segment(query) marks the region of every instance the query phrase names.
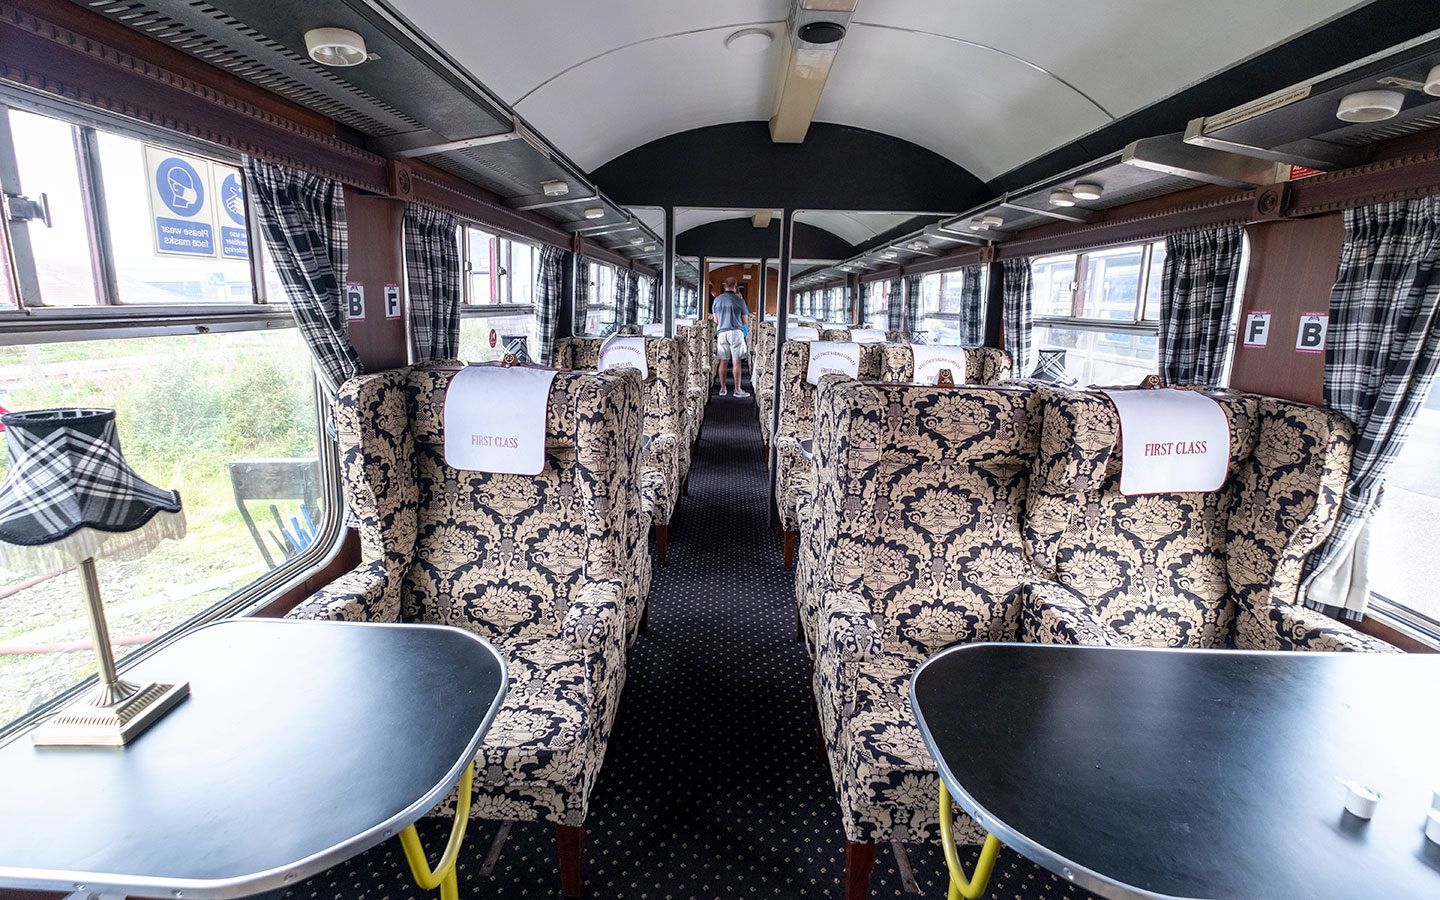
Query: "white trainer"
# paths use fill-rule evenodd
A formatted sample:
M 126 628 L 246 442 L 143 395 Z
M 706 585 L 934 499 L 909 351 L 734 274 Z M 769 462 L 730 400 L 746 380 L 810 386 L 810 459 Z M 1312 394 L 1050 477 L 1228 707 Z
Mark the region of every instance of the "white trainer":
M 750 394 L 742 389 L 738 389 L 734 392 L 733 396 L 737 398 L 747 398 L 751 396 Z
M 721 387 L 718 394 L 720 397 L 724 397 L 728 396 L 727 388 Z

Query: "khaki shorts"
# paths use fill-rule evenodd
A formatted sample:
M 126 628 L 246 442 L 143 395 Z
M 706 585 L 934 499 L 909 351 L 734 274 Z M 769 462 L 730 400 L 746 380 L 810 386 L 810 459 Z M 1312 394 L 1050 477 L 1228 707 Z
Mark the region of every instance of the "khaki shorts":
M 746 358 L 747 354 L 744 330 L 732 330 L 717 334 L 717 348 L 716 355 L 719 360 L 738 360 Z

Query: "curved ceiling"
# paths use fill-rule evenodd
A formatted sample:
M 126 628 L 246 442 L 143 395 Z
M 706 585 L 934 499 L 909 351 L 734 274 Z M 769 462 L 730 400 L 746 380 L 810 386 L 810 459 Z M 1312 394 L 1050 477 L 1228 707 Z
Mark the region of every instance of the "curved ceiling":
M 1251 0 L 1149 0 L 1093 0 L 1083 3 L 1024 0 L 983 4 L 904 0 L 861 0 L 816 112 L 815 120 L 877 131 L 923 146 L 987 180 L 1361 5 L 1351 0 L 1307 0 L 1303 3 L 1256 3 Z M 625 3 L 578 3 L 556 0 L 477 5 L 464 0 L 391 0 L 395 7 L 588 171 L 652 140 L 712 124 L 769 119 L 784 47 L 788 0 L 740 0 L 722 4 L 697 0 L 637 0 Z M 762 54 L 745 56 L 726 51 L 724 38 L 741 27 L 767 27 L 778 39 Z

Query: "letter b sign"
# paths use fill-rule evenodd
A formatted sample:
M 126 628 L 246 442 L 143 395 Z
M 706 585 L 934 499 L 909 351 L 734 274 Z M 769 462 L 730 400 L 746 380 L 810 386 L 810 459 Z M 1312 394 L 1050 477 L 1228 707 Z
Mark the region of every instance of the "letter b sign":
M 1328 325 L 1328 313 L 1301 313 L 1296 342 L 1296 348 L 1297 352 L 1316 353 L 1323 353 Z

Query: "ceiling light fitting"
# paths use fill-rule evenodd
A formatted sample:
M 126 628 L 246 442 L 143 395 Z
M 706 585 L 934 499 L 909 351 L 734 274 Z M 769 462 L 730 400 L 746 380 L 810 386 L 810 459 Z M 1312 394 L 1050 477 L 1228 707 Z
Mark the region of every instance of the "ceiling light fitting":
M 907 247 L 912 250 L 919 251 L 928 249 L 929 246 L 926 242 L 919 240 L 908 242 Z
M 544 196 L 553 197 L 563 196 L 569 193 L 569 188 L 568 183 L 562 180 L 545 180 L 540 183 Z
M 881 253 L 882 257 L 886 259 L 893 259 L 898 256 L 897 252 L 893 250 L 886 250 Z
M 632 238 L 628 241 L 632 244 L 640 244 L 645 240 L 641 237 L 636 237 Z
M 1072 193 L 1075 198 L 1081 200 L 1096 200 L 1100 199 L 1103 193 L 1103 189 L 1100 185 L 1092 183 L 1077 183 L 1072 190 Z
M 1003 225 L 1003 220 L 999 215 L 991 215 L 977 216 L 970 221 L 969 228 L 977 231 L 983 228 L 995 228 Z
M 643 247 L 644 252 L 648 252 L 653 251 L 657 249 L 657 246 L 654 244 L 648 244 Z
M 320 27 L 305 32 L 304 38 L 308 54 L 312 59 L 321 64 L 334 67 L 347 67 L 361 64 L 370 58 L 362 35 L 350 30 L 336 27 Z
M 1357 123 L 1369 123 L 1390 119 L 1399 113 L 1404 101 L 1404 95 L 1401 91 L 1379 90 L 1355 92 L 1342 97 L 1336 113 L 1337 118 L 1343 121 Z
M 1434 96 L 1440 96 L 1440 64 L 1430 70 L 1427 76 L 1423 89 L 1426 94 Z
M 592 207 L 585 209 L 583 214 L 585 219 L 598 219 L 604 217 L 606 211 L 601 207 Z
M 727 36 L 724 43 L 725 49 L 740 55 L 754 55 L 767 50 L 773 41 L 773 36 L 771 32 L 762 28 L 744 28 L 736 31 Z
M 1058 189 L 1051 192 L 1049 196 L 1049 201 L 1053 206 L 1068 207 L 1074 206 L 1076 202 L 1076 197 L 1071 191 L 1063 189 Z

